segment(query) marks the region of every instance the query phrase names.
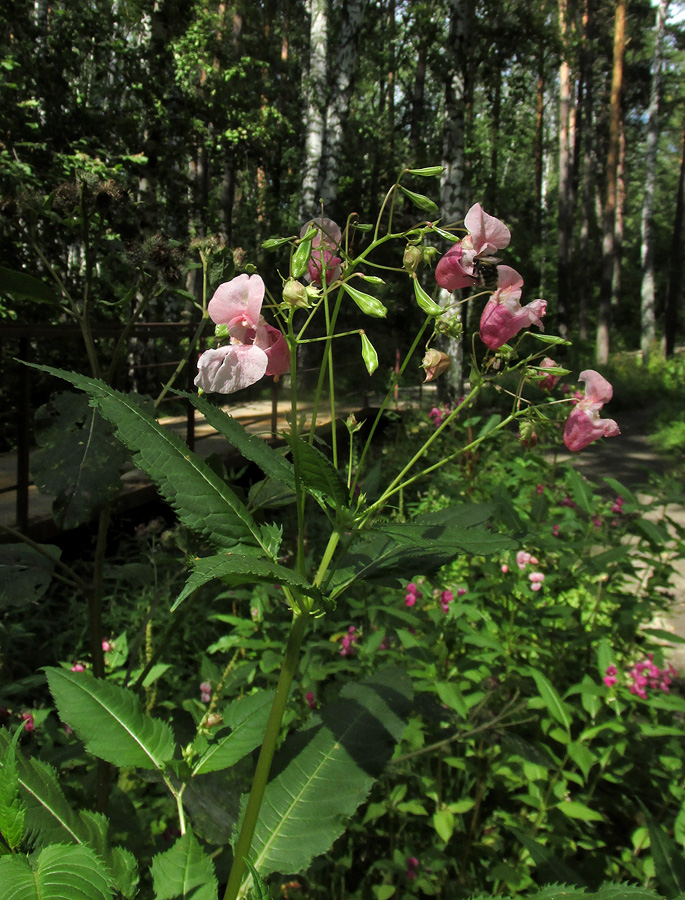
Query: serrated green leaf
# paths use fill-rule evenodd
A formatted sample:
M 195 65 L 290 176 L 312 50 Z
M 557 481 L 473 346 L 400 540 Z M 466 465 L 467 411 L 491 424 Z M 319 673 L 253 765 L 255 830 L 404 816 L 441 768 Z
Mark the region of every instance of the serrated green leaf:
M 20 733 L 18 730 L 12 743 L 6 749 L 0 765 L 0 834 L 12 852 L 20 845 L 23 835 L 26 809 L 19 792 L 19 781 L 17 771 L 15 743 Z
M 565 800 L 556 804 L 556 808 L 560 810 L 565 815 L 570 818 L 587 822 L 600 821 L 604 821 L 604 816 L 600 813 L 579 801 L 573 800 Z
M 167 723 L 146 715 L 136 694 L 127 689 L 96 678 L 85 672 L 74 672 L 58 668 L 45 669 L 51 692 L 61 718 L 84 742 L 88 751 L 117 766 L 139 766 L 145 769 L 163 769 L 173 756 L 175 747 L 173 733 Z
M 535 681 L 539 693 L 548 711 L 564 728 L 568 732 L 570 732 L 571 720 L 568 711 L 568 706 L 564 704 L 555 688 L 543 673 L 531 667 L 527 671 Z
M 235 553 L 224 553 L 214 556 L 202 558 L 195 561 L 193 571 L 182 591 L 172 606 L 172 611 L 176 610 L 187 597 L 198 588 L 216 578 L 221 578 L 225 583 L 235 585 L 265 583 L 292 587 L 310 596 L 319 597 L 321 593 L 295 571 L 270 561 Z
M 12 606 L 21 606 L 35 601 L 43 595 L 50 584 L 56 561 L 61 557 L 61 548 L 51 545 L 40 545 L 45 554 L 33 547 L 25 544 L 0 544 L 0 609 Z
M 204 417 L 208 424 L 229 441 L 232 446 L 247 460 L 254 462 L 268 477 L 294 490 L 295 482 L 292 464 L 278 452 L 270 447 L 263 439 L 250 433 L 232 416 L 213 404 L 205 398 L 192 393 L 178 392 L 180 396 L 186 397 Z
M 192 777 L 228 768 L 258 747 L 262 742 L 275 691 L 261 691 L 233 702 L 224 714 L 224 720 L 231 728 L 231 733 L 224 737 L 219 736 L 193 766 Z
M 212 860 L 203 850 L 192 833 L 188 832 L 177 840 L 171 849 L 152 858 L 151 871 L 156 900 L 217 900 L 218 885 Z
M 669 898 L 685 891 L 685 856 L 682 849 L 655 821 L 642 802 L 640 804 L 647 824 L 650 840 L 650 847 L 654 862 L 656 878 L 661 889 Z
M 439 210 L 436 204 L 429 198 L 424 195 L 411 191 L 400 184 L 399 186 L 401 191 L 407 196 L 416 207 L 433 215 L 439 214 Z
M 185 525 L 221 546 L 231 547 L 239 544 L 261 546 L 259 529 L 244 505 L 216 473 L 191 451 L 179 437 L 167 430 L 143 410 L 133 397 L 120 393 L 98 380 L 46 366 L 33 366 L 66 380 L 89 395 L 103 415 L 115 425 L 117 437 L 131 450 L 135 464 L 142 469 L 155 481 L 164 497 L 174 508 Z
M 346 508 L 349 502 L 349 497 L 347 489 L 338 471 L 323 453 L 302 439 L 298 439 L 296 443 L 291 435 L 287 435 L 287 439 L 292 451 L 297 454 L 300 476 L 303 488 L 320 501 L 324 500 L 337 509 Z
M 604 884 L 597 892 L 590 897 L 590 900 L 663 900 L 660 894 L 653 890 L 638 885 L 616 884 Z M 685 896 L 678 898 L 673 898 L 673 900 L 685 900 Z
M 569 466 L 566 470 L 565 475 L 565 480 L 570 489 L 572 497 L 576 504 L 588 514 L 593 514 L 595 506 L 590 485 L 576 470 Z
M 2 888 L 2 900 L 72 900 L 111 900 L 113 894 L 110 873 L 92 850 L 83 846 L 70 846 L 52 845 L 42 850 L 35 861 L 17 856 L 0 858 L 0 884 Z
M 274 763 L 275 772 L 267 786 L 249 857 L 262 877 L 274 871 L 303 871 L 314 857 L 325 852 L 344 829 L 344 820 L 355 811 L 392 755 L 394 743 L 401 735 L 411 696 L 409 682 L 398 669 L 380 671 L 366 682 L 349 687 L 348 696 L 322 709 L 323 723 L 289 737 Z M 238 896 L 244 898 L 253 880 L 248 876 L 243 883 Z
M 53 504 L 53 517 L 60 528 L 68 530 L 90 521 L 99 510 L 116 496 L 120 489 L 120 471 L 128 456 L 124 446 L 114 437 L 112 425 L 89 405 L 86 395 L 63 391 L 38 409 L 35 416 L 36 439 L 40 449 L 31 456 L 31 473 L 39 490 L 55 497 Z

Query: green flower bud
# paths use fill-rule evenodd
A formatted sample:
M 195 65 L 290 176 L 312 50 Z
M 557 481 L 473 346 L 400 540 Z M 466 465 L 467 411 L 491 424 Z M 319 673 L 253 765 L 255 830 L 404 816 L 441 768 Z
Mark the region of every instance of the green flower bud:
M 412 244 L 408 244 L 405 249 L 403 257 L 403 266 L 406 271 L 413 273 L 415 273 L 422 261 L 423 255 L 421 248 L 419 246 Z
M 291 278 L 285 283 L 282 293 L 283 300 L 290 306 L 305 308 L 309 307 L 309 299 L 307 289 L 302 283 Z

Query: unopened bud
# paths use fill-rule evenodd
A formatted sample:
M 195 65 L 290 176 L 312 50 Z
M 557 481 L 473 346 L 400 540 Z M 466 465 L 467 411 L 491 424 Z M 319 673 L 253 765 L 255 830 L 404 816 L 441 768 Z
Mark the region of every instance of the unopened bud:
M 449 369 L 451 365 L 450 357 L 446 354 L 430 347 L 426 352 L 423 359 L 422 366 L 425 369 L 426 375 L 424 382 L 430 382 Z
M 223 718 L 220 714 L 212 713 L 206 717 L 205 723 L 207 728 L 211 728 L 215 727 L 219 725 L 223 722 Z
M 416 272 L 422 261 L 422 253 L 421 248 L 413 244 L 408 244 L 405 249 L 403 257 L 403 266 L 405 270 L 412 273 Z
M 291 306 L 305 308 L 309 307 L 309 299 L 306 287 L 302 283 L 291 278 L 285 283 L 282 293 L 283 300 Z
M 537 435 L 535 431 L 533 422 L 529 421 L 523 421 L 520 426 L 520 436 L 521 442 L 528 450 L 536 446 L 538 439 Z

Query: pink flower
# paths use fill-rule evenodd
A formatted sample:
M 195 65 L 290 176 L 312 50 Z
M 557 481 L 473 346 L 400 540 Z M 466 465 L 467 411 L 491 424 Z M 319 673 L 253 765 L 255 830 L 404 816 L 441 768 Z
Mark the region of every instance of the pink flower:
M 613 393 L 611 384 L 594 370 L 586 370 L 580 373 L 579 380 L 585 382 L 585 394 L 574 407 L 567 419 L 564 430 L 563 439 L 566 446 L 571 452 L 578 452 L 599 438 L 619 435 L 620 431 L 616 421 L 609 419 L 601 419 L 598 414 L 603 405 L 611 400 Z
M 519 550 L 516 555 L 516 562 L 519 569 L 523 570 L 527 564 L 531 562 L 531 555 L 527 551 Z
M 200 684 L 200 691 L 204 693 L 211 693 L 211 682 L 207 681 L 205 681 Z
M 343 636 L 341 643 L 342 648 L 340 652 L 340 656 L 350 656 L 354 655 L 354 645 L 358 642 L 358 637 L 355 626 L 350 626 L 347 634 Z
M 405 871 L 405 875 L 408 880 L 412 881 L 416 878 L 417 872 L 419 865 L 419 860 L 415 857 L 407 857 L 406 860 L 407 870 Z
M 107 640 L 103 640 L 102 643 L 102 648 L 103 652 L 111 652 L 113 648 L 113 645 Z
M 557 524 L 553 524 L 552 529 L 552 536 L 557 537 L 561 536 L 560 535 L 560 526 Z
M 73 672 L 83 672 L 85 671 L 85 667 L 81 664 L 79 663 L 75 663 L 71 668 L 72 673 Z
M 216 324 L 225 325 L 230 343 L 224 346 L 206 351 L 200 356 L 195 385 L 206 392 L 231 393 L 255 383 L 265 375 L 282 375 L 290 370 L 290 352 L 284 335 L 277 329 L 267 324 L 260 312 L 265 292 L 264 283 L 260 276 L 243 274 L 219 286 L 209 303 L 209 315 Z
M 334 254 L 340 244 L 342 234 L 338 225 L 330 219 L 320 217 L 307 223 L 301 229 L 301 238 L 313 225 L 319 231 L 312 241 L 312 249 L 308 267 L 309 280 L 316 284 L 321 284 L 324 270 L 326 283 L 329 284 L 340 276 L 341 270 L 341 259 Z
M 532 572 L 529 574 L 530 586 L 533 591 L 537 591 L 541 590 L 545 577 L 543 573 L 539 572 Z
M 35 725 L 34 718 L 32 714 L 28 712 L 24 712 L 22 715 L 22 720 L 26 723 L 23 729 L 27 732 L 31 732 L 35 730 Z
M 507 564 L 502 564 L 501 567 L 501 571 L 503 574 L 507 574 L 509 570 L 509 568 Z
M 469 234 L 458 243 L 454 244 L 440 260 L 436 268 L 436 281 L 442 288 L 451 291 L 471 286 L 476 283 L 476 262 L 480 259 L 493 256 L 497 250 L 503 249 L 509 244 L 511 236 L 508 227 L 498 219 L 484 212 L 480 204 L 475 204 L 467 213 L 464 221 Z
M 546 312 L 546 301 L 538 298 L 522 308 L 520 302 L 523 279 L 513 268 L 506 266 L 498 266 L 498 286 L 485 306 L 480 323 L 480 337 L 490 349 L 498 349 L 520 331 L 534 324 L 544 331 L 541 318 Z
M 551 391 L 556 385 L 561 377 L 557 375 L 549 374 L 543 379 L 537 382 L 538 387 L 543 390 Z M 540 364 L 540 368 L 556 368 L 557 364 L 552 358 L 544 358 Z
M 457 591 L 457 596 L 459 597 L 464 596 L 467 592 L 466 588 L 462 587 L 459 587 Z
M 316 706 L 316 701 L 315 694 L 310 691 L 305 694 L 305 699 L 309 708 L 313 710 Z
M 205 692 L 203 691 L 200 698 L 202 703 L 209 703 L 211 699 L 211 693 Z

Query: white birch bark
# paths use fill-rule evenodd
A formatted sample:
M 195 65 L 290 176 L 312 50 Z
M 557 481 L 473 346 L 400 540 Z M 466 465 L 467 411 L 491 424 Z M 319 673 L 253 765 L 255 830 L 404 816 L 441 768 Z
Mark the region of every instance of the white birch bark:
M 302 193 L 300 204 L 300 217 L 303 221 L 316 215 L 319 211 L 317 194 L 324 140 L 328 66 L 327 57 L 328 31 L 327 0 L 307 0 L 310 16 L 310 37 L 309 70 L 305 85 L 305 143 L 303 167 Z
M 320 189 L 319 194 L 323 200 L 325 209 L 330 211 L 337 197 L 339 176 L 344 136 L 350 99 L 354 84 L 358 60 L 358 42 L 366 9 L 368 5 L 368 0 L 345 0 L 342 7 L 342 22 L 336 45 L 333 81 L 326 113 L 324 142 L 320 168 Z
M 656 165 L 659 130 L 659 111 L 662 65 L 662 52 L 665 28 L 665 22 L 669 0 L 660 0 L 657 11 L 651 69 L 651 82 L 647 124 L 644 191 L 641 224 L 641 352 L 643 362 L 647 362 L 656 340 L 655 291 L 654 268 L 654 233 L 653 216 L 656 181 Z

